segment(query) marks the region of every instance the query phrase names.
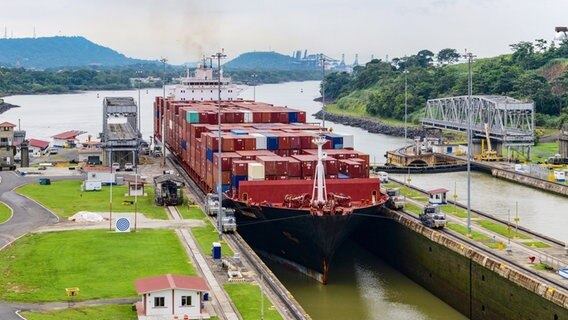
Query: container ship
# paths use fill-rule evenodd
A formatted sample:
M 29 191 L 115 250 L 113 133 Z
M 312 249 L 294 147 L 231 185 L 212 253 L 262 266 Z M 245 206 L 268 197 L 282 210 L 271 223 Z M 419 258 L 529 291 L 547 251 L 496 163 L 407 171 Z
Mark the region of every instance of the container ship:
M 372 216 L 378 215 L 379 207 L 385 204 L 387 197 L 380 193 L 380 179 L 369 178 L 369 155 L 355 150 L 353 135 L 330 132 L 316 124 L 306 123 L 306 112 L 292 108 L 236 98 L 240 90 L 221 74 L 221 103 L 220 114 L 218 108 L 218 83 L 211 68 L 199 67 L 193 76 L 188 76 L 180 85 L 168 86 L 167 97 L 156 97 L 154 105 L 154 134 L 156 141 L 162 142 L 204 193 L 215 191 L 220 184 L 224 196 L 223 205 L 235 209 L 239 232 L 255 250 L 310 276 L 323 283 L 327 283 L 330 264 L 334 252 L 360 223 Z M 220 130 L 218 125 L 219 117 L 221 121 Z

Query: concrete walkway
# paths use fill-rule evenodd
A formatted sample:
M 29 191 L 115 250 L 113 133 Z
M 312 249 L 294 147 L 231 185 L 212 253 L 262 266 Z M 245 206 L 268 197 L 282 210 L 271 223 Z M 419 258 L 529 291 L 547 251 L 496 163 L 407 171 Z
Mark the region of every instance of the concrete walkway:
M 183 243 L 187 244 L 187 246 L 183 245 L 187 253 L 191 256 L 195 266 L 200 270 L 202 275 L 207 282 L 211 292 L 217 303 L 220 310 L 217 311 L 217 315 L 220 319 L 235 320 L 241 319 L 231 303 L 223 287 L 220 285 L 210 269 L 207 263 L 195 241 L 187 229 L 178 229 L 176 232 Z M 174 220 L 182 220 L 178 212 L 170 210 L 169 212 Z

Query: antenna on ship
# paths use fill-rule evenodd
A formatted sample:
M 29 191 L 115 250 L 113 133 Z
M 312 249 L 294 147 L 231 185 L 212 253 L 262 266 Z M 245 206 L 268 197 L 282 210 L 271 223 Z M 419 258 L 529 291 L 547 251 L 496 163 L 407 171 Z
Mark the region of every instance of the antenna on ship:
M 325 56 L 322 52 L 321 56 L 322 70 L 322 125 L 325 130 L 325 63 L 326 61 Z
M 312 195 L 312 205 L 316 206 L 323 205 L 327 202 L 327 192 L 325 178 L 325 173 L 323 164 L 323 160 L 327 155 L 323 153 L 322 146 L 328 141 L 324 138 L 323 134 L 319 134 L 313 141 L 318 147 L 318 162 L 317 162 L 315 175 L 314 184 Z

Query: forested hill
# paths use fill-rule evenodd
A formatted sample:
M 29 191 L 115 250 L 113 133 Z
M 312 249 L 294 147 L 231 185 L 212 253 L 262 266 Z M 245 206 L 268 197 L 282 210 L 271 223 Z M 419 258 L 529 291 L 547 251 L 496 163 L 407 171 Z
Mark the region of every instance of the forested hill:
M 19 67 L 40 69 L 64 67 L 109 66 L 123 66 L 141 63 L 148 63 L 148 61 L 129 58 L 109 48 L 101 46 L 90 41 L 83 37 L 67 37 L 57 36 L 55 37 L 29 38 L 5 39 L 0 39 L 0 66 L 12 67 L 21 66 Z
M 425 104 L 428 99 L 467 94 L 468 72 L 468 63 L 460 62 L 460 54 L 454 49 L 447 48 L 436 54 L 428 50 L 422 50 L 414 55 L 394 59 L 388 62 L 374 60 L 363 66 L 357 67 L 352 74 L 340 73 L 333 73 L 326 76 L 326 96 L 336 101 L 336 105 L 330 109 L 362 116 L 373 115 L 387 118 L 404 119 L 405 83 L 405 75 L 408 82 L 408 110 L 411 121 L 418 122 L 423 113 Z M 492 58 L 476 59 L 472 62 L 473 95 L 504 95 L 523 100 L 531 100 L 535 102 L 537 114 L 536 121 L 538 126 L 557 127 L 568 121 L 568 42 L 556 43 L 547 43 L 544 39 L 533 42 L 521 42 L 510 46 L 513 53 Z
M 223 65 L 226 70 L 276 70 L 281 71 L 304 70 L 315 70 L 316 68 L 308 63 L 298 59 L 275 52 L 248 52 L 241 55 Z

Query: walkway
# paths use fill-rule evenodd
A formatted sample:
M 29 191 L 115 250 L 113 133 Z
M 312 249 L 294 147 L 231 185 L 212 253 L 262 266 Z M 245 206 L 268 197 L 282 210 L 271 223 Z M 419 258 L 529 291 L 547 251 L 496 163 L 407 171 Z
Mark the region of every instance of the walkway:
M 233 306 L 224 289 L 218 282 L 198 247 L 195 241 L 187 229 L 178 229 L 176 232 L 180 238 L 188 255 L 192 257 L 193 263 L 201 272 L 200 272 L 207 282 L 211 293 L 215 299 L 220 310 L 216 310 L 217 315 L 220 319 L 235 320 L 241 319 Z M 182 220 L 177 210 L 168 210 L 171 217 L 175 220 Z

